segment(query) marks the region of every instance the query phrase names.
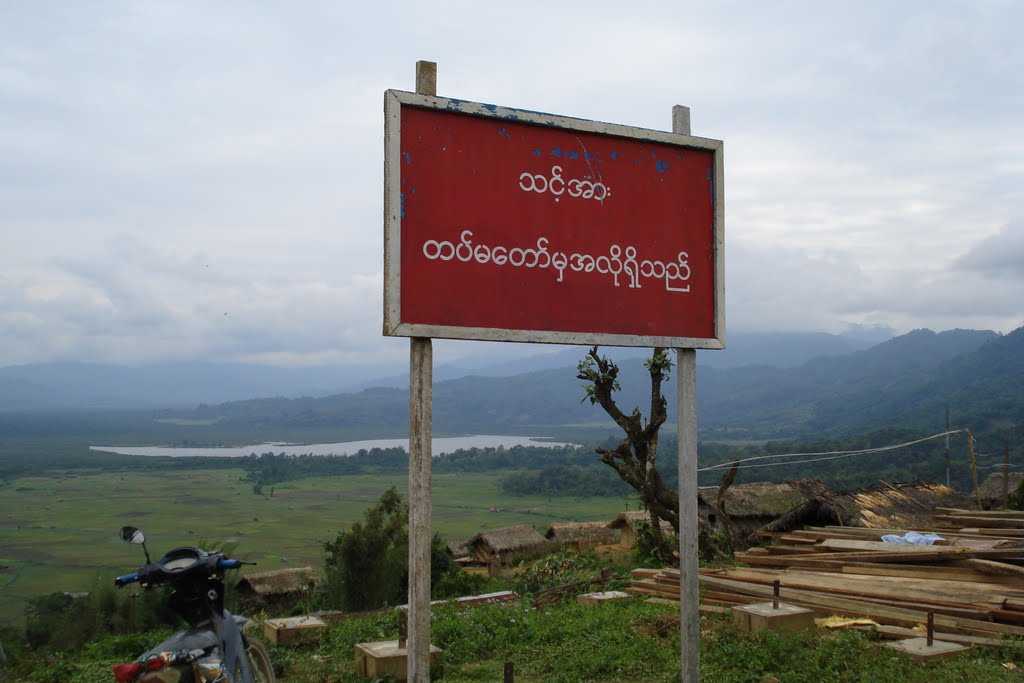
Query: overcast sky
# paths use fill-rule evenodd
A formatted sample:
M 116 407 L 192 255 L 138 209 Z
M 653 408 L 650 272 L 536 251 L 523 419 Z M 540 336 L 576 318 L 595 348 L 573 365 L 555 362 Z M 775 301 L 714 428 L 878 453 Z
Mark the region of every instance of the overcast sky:
M 146 361 L 180 359 L 243 360 L 282 364 L 405 360 L 405 342 L 381 339 L 383 90 L 412 89 L 415 59 L 439 62 L 438 94 L 653 128 L 669 129 L 672 104 L 691 105 L 694 134 L 725 139 L 728 329 L 841 331 L 850 324 L 881 324 L 897 329 L 977 327 L 1007 331 L 1024 323 L 1024 6 L 1018 2 L 739 3 L 507 3 L 488 11 L 484 3 L 34 2 L 0 4 L 0 365 L 51 360 Z M 466 344 L 446 347 L 451 356 L 474 350 Z

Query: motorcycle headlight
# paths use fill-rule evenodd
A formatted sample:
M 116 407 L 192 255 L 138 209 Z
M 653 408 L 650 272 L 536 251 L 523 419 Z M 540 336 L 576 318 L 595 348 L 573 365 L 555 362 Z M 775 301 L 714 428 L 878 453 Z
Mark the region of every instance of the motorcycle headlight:
M 197 681 L 201 683 L 221 683 L 227 680 L 222 661 L 219 657 L 210 656 L 195 660 L 194 664 Z

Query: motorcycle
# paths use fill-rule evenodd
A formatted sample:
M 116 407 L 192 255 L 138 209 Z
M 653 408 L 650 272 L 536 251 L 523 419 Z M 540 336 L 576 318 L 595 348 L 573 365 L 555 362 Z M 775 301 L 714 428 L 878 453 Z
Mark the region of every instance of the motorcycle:
M 133 573 L 117 577 L 114 583 L 119 589 L 137 582 L 147 589 L 163 585 L 171 586 L 169 607 L 187 622 L 189 628 L 176 633 L 143 654 L 133 662 L 113 665 L 116 683 L 275 683 L 276 679 L 268 652 L 262 644 L 245 636 L 243 629 L 248 620 L 224 608 L 224 572 L 241 567 L 243 562 L 225 557 L 222 552 L 208 552 L 195 547 L 179 547 L 168 552 L 155 563 L 151 561 L 142 529 L 126 526 L 121 529 L 121 538 L 128 543 L 141 545 L 146 559 L 146 564 Z

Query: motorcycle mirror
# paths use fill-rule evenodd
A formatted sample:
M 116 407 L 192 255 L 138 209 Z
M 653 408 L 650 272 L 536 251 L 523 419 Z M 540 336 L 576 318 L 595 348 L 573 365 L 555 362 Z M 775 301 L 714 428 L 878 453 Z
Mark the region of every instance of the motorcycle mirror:
M 124 542 L 132 544 L 138 544 L 142 546 L 146 559 L 147 564 L 151 564 L 151 559 L 145 544 L 145 536 L 142 530 L 132 526 L 125 526 L 121 528 L 121 537 Z
M 121 528 L 121 537 L 124 542 L 134 544 L 145 544 L 145 536 L 142 530 L 131 526 L 125 526 Z

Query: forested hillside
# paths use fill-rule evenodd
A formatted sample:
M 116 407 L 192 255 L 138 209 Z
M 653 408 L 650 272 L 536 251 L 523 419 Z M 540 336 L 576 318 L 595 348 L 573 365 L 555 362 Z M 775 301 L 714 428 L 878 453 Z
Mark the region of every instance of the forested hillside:
M 988 331 L 954 330 L 938 333 L 920 329 L 859 352 L 815 359 L 795 368 L 752 366 L 724 369 L 702 367 L 699 372 L 700 425 L 705 438 L 752 439 L 848 435 L 890 427 L 939 428 L 948 402 L 958 423 L 968 420 L 981 431 L 1024 419 L 1024 327 L 1004 336 Z M 582 400 L 582 389 L 572 366 L 503 377 L 468 377 L 434 384 L 434 429 L 451 432 L 521 431 L 534 426 L 608 424 L 601 410 Z M 356 426 L 398 433 L 407 425 L 407 392 L 393 388 L 377 388 L 322 398 L 249 400 L 165 413 L 178 419 L 219 420 L 223 425 L 242 424 L 265 430 L 281 427 L 332 425 Z M 641 359 L 622 360 L 620 404 L 627 409 L 645 405 L 649 391 Z M 669 403 L 674 403 L 674 382 L 666 386 Z

